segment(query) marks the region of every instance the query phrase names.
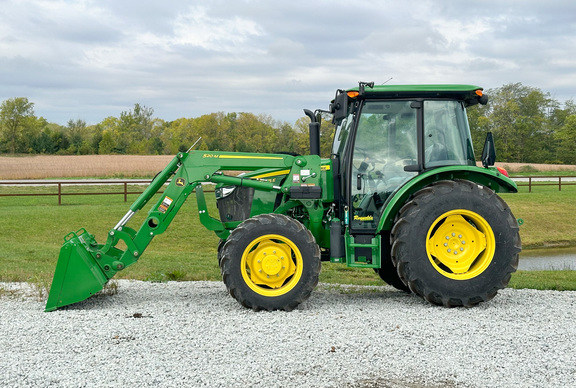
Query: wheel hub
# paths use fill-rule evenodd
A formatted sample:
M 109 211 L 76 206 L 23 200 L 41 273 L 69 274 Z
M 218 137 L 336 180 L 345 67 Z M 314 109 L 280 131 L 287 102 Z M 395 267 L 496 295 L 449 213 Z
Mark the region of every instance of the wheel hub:
M 427 250 L 430 260 L 437 270 L 449 277 L 461 279 L 467 279 L 475 276 L 482 272 L 491 262 L 492 254 L 486 252 L 487 245 L 494 240 L 493 234 L 486 221 L 477 214 L 466 210 L 459 210 L 446 213 L 437 219 L 433 224 L 430 230 L 427 242 Z
M 269 239 L 265 239 L 255 244 L 252 251 L 247 255 L 246 260 L 247 271 L 250 275 L 250 279 L 254 284 L 262 287 L 275 289 L 282 287 L 285 283 L 296 271 L 296 267 L 292 259 L 292 250 L 289 245 Z
M 281 260 L 278 256 L 272 255 L 270 256 L 266 256 L 262 261 L 262 266 L 263 272 L 267 274 L 268 275 L 277 275 L 280 271 L 282 269 L 282 265 Z

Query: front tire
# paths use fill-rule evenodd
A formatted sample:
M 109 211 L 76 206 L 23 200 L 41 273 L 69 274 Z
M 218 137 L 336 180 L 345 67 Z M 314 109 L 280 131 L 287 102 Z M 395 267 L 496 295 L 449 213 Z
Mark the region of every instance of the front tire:
M 267 214 L 250 218 L 233 230 L 222 248 L 221 265 L 223 280 L 230 294 L 241 304 L 256 311 L 263 310 L 280 310 L 291 311 L 308 298 L 318 282 L 321 265 L 319 248 L 312 234 L 299 222 L 287 216 L 278 214 Z
M 398 273 L 395 265 L 392 260 L 391 255 L 391 249 L 389 239 L 387 235 L 382 238 L 381 259 L 381 267 L 374 270 L 383 281 L 392 286 L 398 290 L 403 291 L 409 293 L 411 292 L 408 286 L 403 282 Z
M 462 306 L 473 306 L 493 298 L 499 290 L 505 288 L 518 264 L 518 257 L 521 247 L 518 225 L 509 208 L 491 189 L 469 181 L 455 180 L 438 182 L 419 191 L 400 211 L 392 231 L 392 255 L 400 276 L 411 291 L 433 304 L 449 307 Z

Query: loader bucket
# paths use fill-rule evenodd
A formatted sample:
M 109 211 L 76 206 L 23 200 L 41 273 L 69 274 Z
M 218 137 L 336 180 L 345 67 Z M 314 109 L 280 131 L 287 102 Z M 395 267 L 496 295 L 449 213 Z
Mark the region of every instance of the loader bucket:
M 80 229 L 79 231 L 70 233 L 64 238 L 65 242 L 62 247 L 59 256 L 50 291 L 45 310 L 46 312 L 55 310 L 60 307 L 75 303 L 86 299 L 98 292 L 102 290 L 108 279 L 90 252 L 95 243 L 93 236 L 87 233 L 85 229 Z

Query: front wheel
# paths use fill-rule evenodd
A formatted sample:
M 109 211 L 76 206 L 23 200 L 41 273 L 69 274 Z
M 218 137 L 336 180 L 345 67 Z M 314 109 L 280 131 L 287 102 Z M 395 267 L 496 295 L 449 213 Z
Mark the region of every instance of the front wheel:
M 244 306 L 256 310 L 292 310 L 309 297 L 318 282 L 321 265 L 320 258 L 320 250 L 312 234 L 299 222 L 287 216 L 278 214 L 267 214 L 250 218 L 233 230 L 222 248 L 221 265 L 223 280 L 230 294 Z
M 469 181 L 457 180 L 438 182 L 419 191 L 400 211 L 392 231 L 392 255 L 400 276 L 413 292 L 431 303 L 448 307 L 461 306 L 472 306 L 491 299 L 497 294 L 498 290 L 506 287 L 518 264 L 518 257 L 521 247 L 518 225 L 507 205 L 491 189 Z

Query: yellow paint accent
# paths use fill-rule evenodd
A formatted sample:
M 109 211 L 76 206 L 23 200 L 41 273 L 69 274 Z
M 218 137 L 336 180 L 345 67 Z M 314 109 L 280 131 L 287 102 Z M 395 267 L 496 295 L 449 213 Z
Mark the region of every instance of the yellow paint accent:
M 495 251 L 495 236 L 488 222 L 480 215 L 470 210 L 458 209 L 443 214 L 433 222 L 427 234 L 427 244 L 426 249 L 429 260 L 436 270 L 446 277 L 457 280 L 469 280 L 483 273 L 492 261 Z
M 285 158 L 281 157 L 274 157 L 258 156 L 254 156 L 234 155 L 220 155 L 221 160 L 222 159 L 247 159 L 268 160 L 282 160 Z
M 286 170 L 282 170 L 265 174 L 260 175 L 252 177 L 252 179 L 260 179 L 278 176 L 285 175 L 286 175 L 291 171 L 288 169 Z
M 331 168 L 331 166 L 329 165 L 322 165 L 321 168 L 322 171 L 329 171 Z
M 260 295 L 268 297 L 276 297 L 286 294 L 298 284 L 302 276 L 303 268 L 303 261 L 301 253 L 295 244 L 289 239 L 280 235 L 271 234 L 264 235 L 252 241 L 243 252 L 241 260 L 241 271 L 243 279 L 250 289 Z

